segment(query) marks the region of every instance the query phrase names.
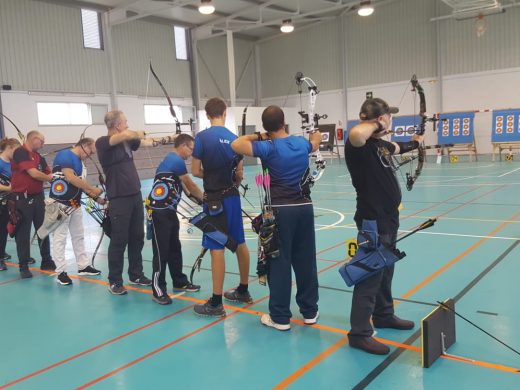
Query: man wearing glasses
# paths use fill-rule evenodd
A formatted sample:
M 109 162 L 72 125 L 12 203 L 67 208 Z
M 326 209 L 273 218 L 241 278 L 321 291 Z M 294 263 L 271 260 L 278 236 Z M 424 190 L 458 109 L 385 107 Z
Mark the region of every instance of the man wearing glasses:
M 364 220 L 376 220 L 380 243 L 394 247 L 399 225 L 399 205 L 401 201 L 401 192 L 391 161 L 392 155 L 405 153 L 418 148 L 424 137 L 415 134 L 410 142 L 390 142 L 382 139 L 392 128 L 392 114 L 398 113 L 398 108 L 389 106 L 382 98 L 367 99 L 360 108 L 360 123 L 351 129 L 345 144 L 345 158 L 352 182 L 357 194 L 357 206 L 354 219 L 359 230 Z M 413 329 L 414 322 L 401 319 L 395 316 L 391 288 L 394 267 L 390 266 L 358 283 L 354 287 L 350 319 L 351 327 L 349 335 L 349 343 L 351 347 L 360 349 L 369 353 L 383 355 L 389 353 L 389 348 L 373 338 L 374 331 L 370 322 L 371 317 L 375 328 L 391 328 L 404 330 Z
M 44 135 L 37 131 L 30 131 L 23 146 L 15 150 L 11 163 L 12 171 L 12 191 L 9 202 L 9 208 L 11 216 L 11 222 L 16 222 L 12 234 L 15 238 L 21 278 L 32 278 L 28 266 L 30 259 L 30 244 L 31 224 L 37 230 L 43 224 L 45 209 L 43 183 L 52 180 L 51 172 L 45 160 L 38 152 L 44 145 Z M 51 256 L 49 238 L 44 239 L 39 241 L 42 260 L 40 269 L 54 271 L 56 267 Z

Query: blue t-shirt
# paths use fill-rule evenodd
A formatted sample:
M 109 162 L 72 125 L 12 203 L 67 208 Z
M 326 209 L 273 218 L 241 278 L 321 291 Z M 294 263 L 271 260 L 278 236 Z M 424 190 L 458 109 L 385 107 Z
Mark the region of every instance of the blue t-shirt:
M 241 157 L 232 150 L 230 144 L 238 137 L 226 128 L 222 126 L 213 126 L 198 133 L 195 140 L 193 156 L 201 161 L 204 171 L 203 184 L 205 192 L 220 192 L 229 189 L 234 186 L 234 171 Z
M 73 153 L 71 149 L 67 149 L 57 153 L 53 163 L 53 178 L 51 182 L 50 197 L 68 205 L 71 204 L 79 206 L 82 190 L 67 182 L 62 171 L 63 168 L 68 168 L 73 170 L 76 176 L 80 177 L 83 173 L 83 165 L 79 156 Z
M 308 203 L 310 200 L 310 190 L 308 185 L 302 186 L 301 184 L 304 178 L 309 172 L 309 154 L 312 150 L 312 145 L 308 140 L 300 136 L 289 136 L 284 138 L 278 138 L 268 141 L 257 141 L 252 143 L 253 149 L 253 155 L 260 158 L 264 169 L 268 169 L 271 180 L 271 200 L 273 205 L 295 204 Z
M 171 152 L 166 155 L 157 168 L 153 185 L 147 201 L 148 206 L 153 209 L 176 209 L 176 207 L 181 198 L 182 192 L 182 183 L 180 177 L 188 173 L 187 170 L 185 160 L 175 153 Z
M 0 158 L 0 184 L 7 185 L 9 185 L 12 174 L 11 167 L 11 163 L 7 162 Z

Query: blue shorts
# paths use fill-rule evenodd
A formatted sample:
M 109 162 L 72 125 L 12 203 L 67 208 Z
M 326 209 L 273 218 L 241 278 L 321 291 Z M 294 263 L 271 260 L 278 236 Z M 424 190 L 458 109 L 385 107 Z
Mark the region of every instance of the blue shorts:
M 224 197 L 223 202 L 224 213 L 226 214 L 227 224 L 228 230 L 227 234 L 233 238 L 238 245 L 245 243 L 245 239 L 240 198 L 240 196 L 232 196 Z M 224 249 L 225 247 L 221 244 L 210 238 L 204 233 L 202 241 L 202 246 L 207 249 Z

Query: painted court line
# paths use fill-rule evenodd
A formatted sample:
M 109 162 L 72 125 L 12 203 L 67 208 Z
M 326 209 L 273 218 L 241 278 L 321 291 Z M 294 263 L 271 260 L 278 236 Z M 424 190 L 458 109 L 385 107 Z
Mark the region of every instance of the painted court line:
M 129 336 L 175 316 L 189 309 L 193 308 L 193 304 L 156 320 L 134 329 L 93 347 L 55 363 L 51 365 L 19 378 L 4 385 L 0 386 L 0 390 L 5 389 L 9 387 L 46 372 L 62 365 L 106 346 L 114 343 Z
M 516 168 L 518 169 L 515 169 L 505 173 L 498 176 L 496 176 L 500 178 L 515 172 L 519 170 L 520 170 L 520 168 Z
M 239 312 L 250 312 L 251 314 L 260 315 L 264 313 L 247 310 L 247 308 L 240 308 L 227 305 L 225 306 L 236 311 L 228 316 L 223 318 L 229 317 Z M 74 274 L 70 276 L 74 278 L 92 283 L 96 283 L 102 285 L 106 285 L 109 283 L 93 279 L 89 279 L 80 277 L 76 277 Z M 178 296 L 179 299 L 186 300 L 193 302 L 200 303 L 205 301 L 195 299 L 190 297 Z M 128 286 L 127 289 L 135 291 L 144 292 L 150 294 L 151 291 L 139 288 Z M 338 261 L 337 263 L 325 268 L 325 269 L 320 270 L 320 273 L 332 268 L 343 262 L 344 261 Z M 161 347 L 160 351 L 162 350 L 182 340 L 175 340 L 165 346 Z M 333 330 L 334 328 L 327 327 L 323 326 L 315 326 L 314 327 L 324 330 Z M 203 330 L 211 326 L 211 324 L 209 324 L 204 327 L 191 333 L 192 334 L 198 333 Z M 138 361 L 144 360 L 146 357 L 151 356 L 151 353 L 138 359 Z M 303 325 L 303 322 L 297 320 L 293 320 L 294 323 Z M 389 340 L 384 340 L 391 345 L 398 344 Z M 267 296 L 252 304 L 260 303 L 260 301 L 269 298 Z M 120 371 L 127 367 L 120 367 L 117 372 Z M 214 323 L 219 322 L 224 319 L 218 319 L 220 320 L 214 321 Z M 409 349 L 413 349 L 415 347 L 405 346 Z M 341 243 L 333 247 L 336 247 L 344 244 L 342 243 Z M 189 337 L 189 335 L 185 335 L 183 339 Z M 54 274 L 51 272 L 45 272 L 43 273 Z M 341 330 L 341 332 L 347 332 L 342 330 Z M 152 354 L 160 352 L 158 351 Z M 329 248 L 325 250 L 332 249 Z M 37 271 L 41 270 L 35 269 Z M 112 375 L 116 373 L 115 371 Z M 459 196 L 463 194 L 457 195 Z M 138 362 L 136 361 L 134 364 Z
M 469 253 L 485 242 L 490 237 L 508 225 L 508 222 L 504 222 L 487 235 L 487 237 L 480 240 L 471 246 L 442 267 L 438 270 L 422 281 L 417 285 L 401 296 L 401 298 L 408 298 L 415 293 L 428 284 L 438 276 L 462 259 Z M 328 348 L 327 348 L 299 369 L 286 378 L 275 387 L 277 389 L 279 385 L 283 386 L 279 388 L 285 387 L 294 382 L 319 363 L 338 349 L 347 341 L 342 339 Z M 518 373 L 520 372 L 517 368 L 514 368 L 470 359 L 460 358 L 451 358 L 451 360 L 455 360 L 467 363 L 478 365 L 503 371 Z M 520 212 L 518 212 L 509 219 L 514 220 L 520 216 Z M 380 341 L 384 343 L 381 339 Z

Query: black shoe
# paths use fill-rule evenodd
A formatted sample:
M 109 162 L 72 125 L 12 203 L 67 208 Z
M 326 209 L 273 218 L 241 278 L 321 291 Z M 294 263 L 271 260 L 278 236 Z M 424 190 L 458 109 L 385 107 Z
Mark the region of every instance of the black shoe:
M 200 285 L 196 285 L 191 283 L 187 283 L 187 284 L 181 287 L 173 287 L 173 291 L 180 291 L 193 292 L 197 292 L 199 291 L 201 287 Z
M 20 269 L 20 277 L 21 279 L 25 279 L 32 278 L 33 276 L 29 269 Z
M 161 305 L 167 305 L 172 303 L 172 299 L 167 295 L 163 295 L 158 297 L 154 296 L 152 298 L 153 301 Z
M 27 264 L 35 264 L 36 262 L 37 261 L 33 258 L 31 257 L 27 260 Z
M 250 291 L 243 292 L 245 293 L 241 293 L 236 289 L 232 289 L 234 290 L 224 292 L 224 298 L 229 301 L 236 302 L 251 303 L 254 301 L 253 300 L 249 292 Z
M 72 285 L 72 281 L 66 272 L 61 272 L 57 277 L 56 281 L 58 284 L 65 285 Z
M 4 253 L 1 257 L 0 255 L 0 260 L 4 261 L 7 260 L 11 259 L 12 256 L 10 254 L 6 253 Z
M 4 271 L 7 270 L 7 265 L 6 267 L 5 261 L 0 259 L 0 271 Z
M 40 268 L 42 270 L 50 271 L 54 271 L 56 270 L 56 266 L 53 260 L 42 260 Z
M 226 316 L 226 313 L 224 309 L 222 304 L 220 304 L 216 306 L 211 305 L 211 297 L 207 302 L 203 304 L 199 304 L 194 306 L 194 311 L 197 315 L 204 316 L 222 317 Z
M 78 270 L 78 275 L 88 275 L 93 276 L 102 274 L 101 273 L 101 271 L 96 269 L 95 268 L 91 266 L 88 266 L 81 270 Z
M 409 320 L 405 320 L 398 317 L 394 315 L 384 319 L 373 317 L 373 323 L 375 328 L 391 328 L 401 330 L 410 330 L 414 328 L 414 322 Z
M 127 294 L 127 290 L 126 289 L 122 284 L 118 283 L 112 283 L 114 284 L 109 284 L 109 292 L 115 295 L 122 295 Z
M 152 281 L 145 276 L 143 274 L 142 276 L 136 279 L 132 280 L 129 281 L 130 284 L 146 286 L 150 286 L 152 283 Z
M 383 344 L 376 340 L 372 337 L 354 336 L 349 336 L 349 345 L 353 348 L 360 349 L 368 353 L 372 354 L 381 355 L 385 355 L 390 352 L 390 348 L 384 344 Z

